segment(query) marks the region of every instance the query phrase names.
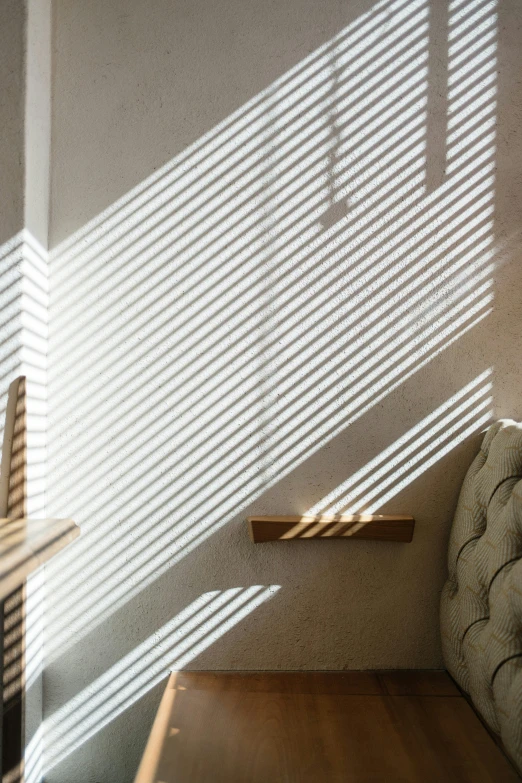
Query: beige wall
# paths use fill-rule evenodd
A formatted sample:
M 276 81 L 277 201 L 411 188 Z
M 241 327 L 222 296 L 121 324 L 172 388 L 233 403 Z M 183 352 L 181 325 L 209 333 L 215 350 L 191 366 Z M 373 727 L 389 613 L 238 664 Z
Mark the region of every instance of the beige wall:
M 45 688 L 48 723 L 48 781 L 127 781 L 132 779 L 166 672 L 173 667 L 229 669 L 325 669 L 441 666 L 437 603 L 445 574 L 445 547 L 459 486 L 486 423 L 495 416 L 521 417 L 520 238 L 522 194 L 520 4 L 436 0 L 352 2 L 297 0 L 269 4 L 242 0 L 155 2 L 57 0 L 54 5 L 54 69 L 52 126 L 49 513 L 71 516 L 82 526 L 82 538 L 48 570 L 50 604 Z M 414 514 L 418 525 L 411 546 L 362 542 L 314 542 L 252 546 L 243 520 L 250 513 L 298 513 L 365 509 Z
M 52 20 L 50 0 L 26 0 L 27 12 L 26 43 L 26 54 L 25 139 L 25 226 L 43 248 L 47 249 L 49 225 L 49 196 L 50 188 L 49 173 L 50 157 L 51 109 L 50 105 L 51 95 L 51 24 Z
M 0 322 L 0 377 L 2 384 L 0 391 L 0 414 L 2 423 L 5 419 L 8 396 L 8 388 L 16 373 L 20 343 L 19 297 L 21 293 L 19 240 L 17 236 L 23 227 L 24 213 L 24 81 L 25 11 L 24 4 L 14 0 L 2 6 L 2 23 L 0 27 L 0 108 L 2 124 L 2 133 L 0 137 L 0 178 L 2 190 L 2 199 L 0 211 L 0 291 L 2 307 Z M 7 506 L 7 470 L 10 448 L 9 436 L 3 438 L 2 469 L 0 476 L 0 506 L 5 510 Z
M 0 28 L 0 105 L 2 120 L 2 137 L 0 147 L 0 168 L 2 179 L 2 207 L 0 213 L 0 245 L 8 240 L 23 227 L 23 175 L 24 137 L 24 35 L 25 10 L 24 4 L 16 0 L 7 0 L 2 6 L 2 24 Z
M 50 100 L 50 3 L 45 0 L 7 0 L 2 4 L 0 32 L 0 106 L 2 125 L 2 136 L 0 146 L 0 165 L 2 196 L 0 215 L 0 246 L 26 227 L 43 247 L 47 247 L 49 206 Z

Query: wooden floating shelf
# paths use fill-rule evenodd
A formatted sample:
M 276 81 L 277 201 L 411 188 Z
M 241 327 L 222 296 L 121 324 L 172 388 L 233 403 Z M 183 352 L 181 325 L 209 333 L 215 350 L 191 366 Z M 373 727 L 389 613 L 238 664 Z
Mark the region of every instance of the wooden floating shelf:
M 399 515 L 379 515 L 357 514 L 355 515 L 320 516 L 252 516 L 247 519 L 252 542 L 259 543 L 274 541 L 286 541 L 298 539 L 346 538 L 400 542 L 407 543 L 412 541 L 415 522 L 413 516 Z

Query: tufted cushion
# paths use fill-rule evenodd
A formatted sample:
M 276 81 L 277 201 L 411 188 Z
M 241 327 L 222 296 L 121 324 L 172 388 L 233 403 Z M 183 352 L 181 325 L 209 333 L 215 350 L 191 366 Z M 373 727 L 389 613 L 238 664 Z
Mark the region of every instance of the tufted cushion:
M 444 660 L 450 673 L 471 697 L 475 705 L 493 731 L 500 735 L 507 750 L 522 770 L 522 424 L 505 420 L 494 423 L 486 434 L 480 451 L 468 471 L 462 487 L 452 529 L 449 547 L 449 577 L 443 589 L 441 604 L 441 630 Z

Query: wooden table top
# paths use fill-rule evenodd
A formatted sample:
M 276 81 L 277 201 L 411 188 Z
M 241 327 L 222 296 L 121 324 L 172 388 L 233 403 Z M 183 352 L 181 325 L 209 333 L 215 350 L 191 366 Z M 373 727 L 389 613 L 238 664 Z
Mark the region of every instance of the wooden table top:
M 135 783 L 276 783 L 442 783 L 517 783 L 517 773 L 447 674 L 442 671 L 400 671 L 396 672 L 259 672 L 255 673 L 181 672 L 172 674 L 166 687 Z
M 80 529 L 76 523 L 69 519 L 47 519 L 35 520 L 23 518 L 19 519 L 5 519 L 0 519 L 0 601 L 4 599 L 25 580 L 27 576 L 43 564 L 80 534 Z

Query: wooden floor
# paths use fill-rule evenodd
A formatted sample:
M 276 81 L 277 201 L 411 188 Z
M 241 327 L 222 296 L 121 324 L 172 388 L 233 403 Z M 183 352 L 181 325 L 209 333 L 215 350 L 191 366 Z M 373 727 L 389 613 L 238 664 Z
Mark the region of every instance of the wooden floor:
M 521 779 L 445 672 L 249 673 L 184 673 L 171 675 L 135 783 L 475 783 L 510 783 Z

